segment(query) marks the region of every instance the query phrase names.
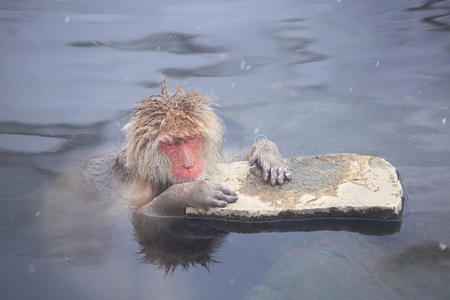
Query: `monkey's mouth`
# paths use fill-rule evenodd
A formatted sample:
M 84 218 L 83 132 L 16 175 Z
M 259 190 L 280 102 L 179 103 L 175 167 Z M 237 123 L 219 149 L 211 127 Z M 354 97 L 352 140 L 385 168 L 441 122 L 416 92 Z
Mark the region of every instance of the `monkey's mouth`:
M 203 171 L 203 166 L 199 165 L 195 165 L 195 166 L 188 168 L 180 166 L 178 167 L 173 168 L 172 170 L 174 177 L 184 180 L 194 180 L 198 178 L 202 175 Z

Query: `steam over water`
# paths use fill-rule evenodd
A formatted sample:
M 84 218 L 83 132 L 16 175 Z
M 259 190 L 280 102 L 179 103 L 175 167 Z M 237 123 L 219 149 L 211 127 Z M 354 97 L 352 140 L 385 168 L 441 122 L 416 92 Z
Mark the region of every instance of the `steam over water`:
M 73 1 L 26 0 L 0 2 L 0 299 L 428 299 L 450 299 L 450 288 L 450 1 L 359 1 L 355 0 L 209 1 Z M 118 207 L 108 205 L 107 200 L 85 197 L 88 187 L 78 184 L 75 167 L 80 160 L 105 149 L 117 149 L 123 142 L 122 129 L 133 102 L 158 92 L 162 74 L 173 88 L 187 80 L 187 89 L 197 89 L 216 97 L 227 129 L 225 145 L 229 152 L 249 146 L 262 134 L 278 144 L 285 156 L 346 152 L 380 156 L 399 168 L 408 197 L 401 227 L 388 234 L 370 228 L 362 230 L 319 225 L 304 231 L 237 233 L 203 227 L 188 228 L 181 220 L 168 221 L 161 235 L 155 237 L 151 221 L 133 220 Z

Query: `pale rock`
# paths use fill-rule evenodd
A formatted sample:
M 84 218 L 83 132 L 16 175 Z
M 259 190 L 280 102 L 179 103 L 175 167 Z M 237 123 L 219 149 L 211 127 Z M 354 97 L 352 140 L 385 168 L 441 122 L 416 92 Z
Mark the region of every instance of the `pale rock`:
M 404 192 L 396 170 L 390 163 L 381 158 L 377 157 L 343 153 L 291 158 L 287 160 L 292 174 L 292 181 L 281 185 L 272 186 L 263 181 L 259 168 L 249 166 L 247 162 L 241 161 L 225 164 L 219 164 L 207 173 L 207 180 L 222 184 L 235 191 L 239 197 L 238 201 L 223 208 L 197 209 L 186 208 L 187 217 L 239 220 L 252 220 L 256 221 L 319 218 L 355 218 L 389 220 L 400 220 L 403 208 Z

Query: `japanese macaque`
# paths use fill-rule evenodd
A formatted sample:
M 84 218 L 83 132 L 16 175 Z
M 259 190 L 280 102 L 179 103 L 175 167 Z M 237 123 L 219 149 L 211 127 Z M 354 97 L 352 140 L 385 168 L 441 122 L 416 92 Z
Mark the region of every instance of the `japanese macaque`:
M 51 258 L 57 257 L 83 260 L 86 252 L 88 257 L 106 254 L 111 244 L 111 234 L 129 222 L 129 211 L 136 240 L 141 246 L 141 256 L 144 261 L 172 271 L 178 266 L 201 265 L 205 266 L 214 261 L 214 254 L 222 245 L 227 233 L 221 230 L 212 230 L 202 226 L 195 226 L 185 218 L 166 218 L 165 216 L 184 216 L 185 207 L 223 207 L 234 201 L 239 201 L 235 193 L 225 187 L 204 180 L 206 170 L 214 163 L 222 161 L 222 144 L 223 124 L 214 111 L 214 104 L 205 96 L 197 92 L 184 92 L 182 85 L 173 94 L 169 93 L 167 85 L 163 80 L 161 94 L 138 102 L 125 128 L 127 141 L 123 149 L 113 151 L 109 148 L 90 154 L 92 158 L 73 165 L 49 184 L 38 218 L 42 231 L 52 243 L 48 248 Z M 262 168 L 264 179 L 271 184 L 280 184 L 290 179 L 290 174 L 275 144 L 263 138 L 254 145 L 247 155 L 250 163 Z
M 172 216 L 183 215 L 185 207 L 203 208 L 212 207 L 224 207 L 238 199 L 235 192 L 221 185 L 204 181 L 205 172 L 209 165 L 222 161 L 222 145 L 223 127 L 222 122 L 213 109 L 214 103 L 206 96 L 198 92 L 184 92 L 183 84 L 173 93 L 169 92 L 167 83 L 163 79 L 161 94 L 137 102 L 129 121 L 125 128 L 127 142 L 125 147 L 119 154 L 113 168 L 120 176 L 129 193 L 132 207 L 141 213 L 149 216 L 168 215 Z M 249 163 L 262 168 L 264 180 L 272 184 L 282 184 L 292 177 L 280 154 L 276 145 L 264 138 L 255 144 L 248 155 Z

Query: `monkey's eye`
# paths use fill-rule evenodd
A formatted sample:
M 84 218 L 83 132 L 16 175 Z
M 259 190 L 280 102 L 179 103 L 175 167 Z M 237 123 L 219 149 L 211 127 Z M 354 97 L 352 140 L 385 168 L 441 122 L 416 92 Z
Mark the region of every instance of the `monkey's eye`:
M 167 141 L 161 143 L 165 146 L 174 146 L 178 143 L 174 140 L 170 140 L 168 141 Z

